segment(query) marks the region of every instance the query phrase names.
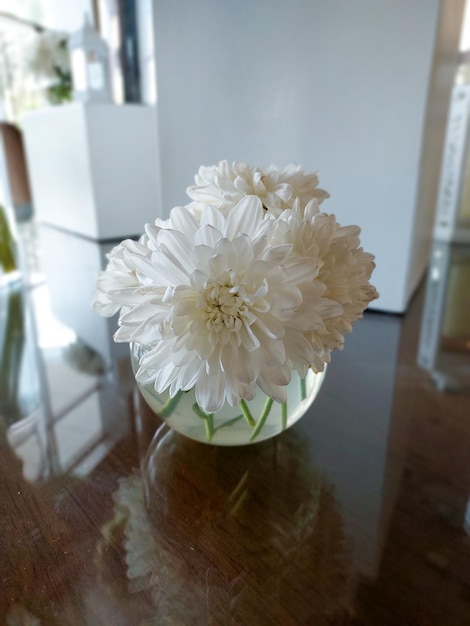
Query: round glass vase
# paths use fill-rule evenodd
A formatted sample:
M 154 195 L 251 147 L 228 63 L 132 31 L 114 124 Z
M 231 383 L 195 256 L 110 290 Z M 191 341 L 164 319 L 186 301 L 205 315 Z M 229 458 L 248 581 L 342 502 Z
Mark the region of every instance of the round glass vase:
M 317 374 L 309 370 L 305 378 L 301 378 L 296 371 L 292 371 L 292 378 L 287 387 L 287 401 L 281 404 L 269 397 L 259 387 L 254 398 L 248 401 L 242 400 L 238 406 L 233 407 L 226 403 L 221 410 L 211 414 L 205 412 L 197 405 L 194 389 L 178 393 L 172 398 L 168 392 L 156 393 L 152 382 L 144 383 L 136 381 L 140 392 L 151 409 L 174 430 L 194 440 L 219 446 L 236 446 L 259 442 L 275 436 L 295 424 L 307 411 L 315 399 L 323 382 L 325 371 Z M 136 343 L 131 343 L 130 348 L 133 371 L 137 373 L 140 359 L 146 351 L 146 347 Z

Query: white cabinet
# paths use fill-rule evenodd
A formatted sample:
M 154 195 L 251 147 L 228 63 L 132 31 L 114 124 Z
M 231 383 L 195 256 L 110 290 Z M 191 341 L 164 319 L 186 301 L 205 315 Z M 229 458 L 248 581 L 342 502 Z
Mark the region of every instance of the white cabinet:
M 97 240 L 112 240 L 142 234 L 145 223 L 155 221 L 160 207 L 160 194 L 156 112 L 153 107 L 140 105 L 126 105 L 73 103 L 69 105 L 50 107 L 27 114 L 22 121 L 35 211 L 40 222 Z

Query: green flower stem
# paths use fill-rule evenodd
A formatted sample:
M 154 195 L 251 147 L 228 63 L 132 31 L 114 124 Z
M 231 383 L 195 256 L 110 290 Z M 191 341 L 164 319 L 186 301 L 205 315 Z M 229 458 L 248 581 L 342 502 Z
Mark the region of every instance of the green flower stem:
M 258 435 L 263 427 L 270 412 L 273 402 L 273 398 L 267 398 L 260 417 L 257 422 L 253 432 L 250 438 L 250 442 L 254 440 Z
M 285 430 L 287 427 L 287 401 L 281 404 L 281 418 L 282 430 Z
M 212 438 L 214 434 L 213 419 L 213 415 L 209 415 L 204 419 L 206 435 L 208 442 L 211 442 Z
M 306 379 L 304 378 L 300 378 L 300 390 L 301 400 L 305 400 L 307 396 L 306 389 Z
M 255 421 L 251 412 L 245 400 L 241 398 L 240 403 L 240 407 L 244 416 L 248 423 L 251 427 L 255 427 L 256 425 L 256 421 Z
M 197 403 L 195 403 L 192 405 L 192 409 L 195 414 L 199 417 L 203 419 L 207 419 L 206 418 L 209 414 L 203 411 Z
M 172 399 L 171 396 L 158 412 L 160 418 L 164 419 L 170 416 L 176 407 L 184 392 L 180 389 Z
M 209 443 L 210 442 L 215 432 L 213 418 L 213 414 L 206 413 L 201 409 L 197 403 L 194 403 L 192 407 L 193 412 L 199 417 L 204 420 L 206 435 Z

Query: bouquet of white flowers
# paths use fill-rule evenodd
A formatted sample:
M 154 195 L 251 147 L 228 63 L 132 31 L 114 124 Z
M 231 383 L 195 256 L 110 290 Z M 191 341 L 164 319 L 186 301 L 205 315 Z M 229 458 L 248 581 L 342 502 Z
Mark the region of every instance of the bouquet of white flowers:
M 200 167 L 195 186 L 188 188 L 191 204 L 172 209 L 169 219 L 146 225 L 146 233 L 139 241 L 125 240 L 110 253 L 108 267 L 98 277 L 94 305 L 95 310 L 108 317 L 120 311 L 116 341 L 133 342 L 146 349 L 140 352 L 136 380 L 144 385 L 151 385 L 156 394 L 168 393 L 170 399 L 179 398 L 182 393 L 192 390 L 196 401 L 195 414 L 207 419 L 226 405 L 239 408 L 250 426 L 259 431 L 273 402 L 286 403 L 288 385 L 295 371 L 303 380 L 309 370 L 319 373 L 330 360 L 332 350 L 343 347 L 344 336 L 378 293 L 369 281 L 374 266 L 373 257 L 360 247 L 359 228 L 355 226 L 340 226 L 333 215 L 320 212 L 320 205 L 329 195 L 319 188 L 317 174 L 307 174 L 299 167 L 261 169 L 244 164 L 222 161 L 217 167 Z M 257 422 L 249 412 L 246 401 L 254 398 L 259 388 L 266 395 L 268 405 Z M 214 423 L 207 433 L 213 435 Z

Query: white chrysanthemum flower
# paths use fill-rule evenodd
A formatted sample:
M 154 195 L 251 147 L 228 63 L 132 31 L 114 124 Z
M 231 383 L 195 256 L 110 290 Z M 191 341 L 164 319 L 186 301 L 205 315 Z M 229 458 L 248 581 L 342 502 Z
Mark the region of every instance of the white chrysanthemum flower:
M 190 208 L 196 212 L 204 205 L 211 204 L 225 211 L 229 210 L 244 197 L 253 195 L 260 198 L 264 207 L 277 217 L 284 210 L 292 207 L 296 200 L 300 201 L 300 205 L 303 209 L 311 198 L 316 198 L 320 204 L 329 194 L 322 189 L 318 188 L 318 177 L 316 173 L 307 174 L 298 166 L 291 165 L 281 170 L 274 166 L 264 169 L 237 162 L 230 164 L 226 161 L 221 161 L 217 166 L 201 167 L 195 178 L 196 185 L 189 187 L 186 192 L 194 201 Z
M 148 240 L 144 235 L 139 242 L 126 240 L 117 245 L 108 255 L 108 264 L 106 270 L 100 273 L 97 278 L 93 302 L 94 310 L 104 316 L 110 317 L 126 306 L 135 302 L 136 294 L 140 297 L 145 294 L 146 290 L 137 277 L 134 262 L 129 260 L 135 255 L 147 257 L 151 255 L 151 251 L 146 244 Z
M 374 266 L 373 257 L 360 247 L 359 228 L 355 226 L 342 227 L 333 216 L 319 212 L 319 205 L 328 194 L 317 187 L 319 178 L 293 165 L 281 170 L 274 167 L 265 170 L 240 163 L 222 161 L 218 166 L 199 169 L 195 186 L 187 190 L 194 202 L 187 206 L 174 208 L 168 220 L 157 219 L 154 225 L 146 225 L 146 233 L 139 242 L 127 240 L 115 248 L 109 256 L 108 268 L 98 276 L 94 308 L 107 317 L 120 310 L 119 327 L 114 339 L 144 346 L 136 377 L 142 385 L 152 384 L 157 395 L 167 391 L 172 398 L 182 391 L 194 390 L 196 402 L 208 414 L 217 413 L 226 402 L 232 406 L 254 398 L 258 387 L 277 402 L 284 403 L 292 369 L 305 378 L 308 367 L 319 373 L 330 360 L 331 351 L 343 346 L 344 336 L 378 293 L 369 282 Z M 240 406 L 250 424 L 250 415 Z
M 150 348 L 141 359 L 136 380 L 145 381 L 152 380 L 156 393 L 168 390 L 172 397 L 179 391 L 195 388 L 196 399 L 202 410 L 213 413 L 221 409 L 225 401 L 234 407 L 243 399 L 253 399 L 257 386 L 278 402 L 285 402 L 286 386 L 290 380 L 290 364 L 304 371 L 315 358 L 307 337 L 309 333 L 325 330 L 325 320 L 342 314 L 341 305 L 324 297 L 325 284 L 315 279 L 319 268 L 318 260 L 312 257 L 291 256 L 291 244 L 270 245 L 270 241 L 276 227 L 276 220 L 264 211 L 260 200 L 254 196 L 239 201 L 226 215 L 214 206 L 205 206 L 199 222 L 185 207 L 173 209 L 169 220 L 146 228 L 148 255 L 139 248 L 131 254 L 128 241 L 110 261 L 115 264 L 119 261 L 118 277 L 105 277 L 108 272 L 115 273 L 115 267 L 110 267 L 99 279 L 99 287 L 112 302 L 122 307 L 116 341 L 134 341 Z
M 352 331 L 352 325 L 362 316 L 370 301 L 378 297 L 377 290 L 368 282 L 375 265 L 373 255 L 365 252 L 360 245 L 360 229 L 356 226 L 344 227 L 337 223 L 335 216 L 318 212 L 318 204 L 316 200 L 311 200 L 303 212 L 297 203 L 292 210 L 284 212 L 277 223 L 277 231 L 274 237 L 274 241 L 290 242 L 293 247 L 293 253 L 303 257 L 308 256 L 320 262 L 317 278 L 327 287 L 324 296 L 341 305 L 341 314 L 325 320 L 325 327 L 309 333 L 306 335 L 314 350 L 316 359 L 312 365 L 317 372 L 323 370 L 323 362 L 329 362 L 331 350 L 343 348 L 344 334 Z

